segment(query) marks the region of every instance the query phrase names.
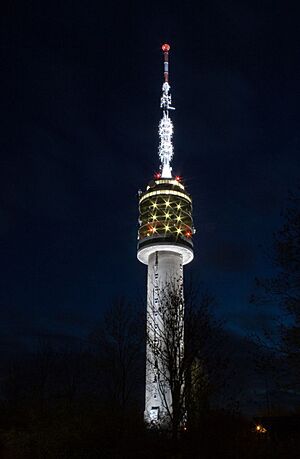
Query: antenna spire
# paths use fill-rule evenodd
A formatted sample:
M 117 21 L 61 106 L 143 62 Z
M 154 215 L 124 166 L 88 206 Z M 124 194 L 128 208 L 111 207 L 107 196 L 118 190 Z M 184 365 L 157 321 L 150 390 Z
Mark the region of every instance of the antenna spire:
M 169 110 L 175 109 L 171 105 L 171 100 L 169 80 L 169 56 L 170 44 L 163 44 L 162 49 L 164 57 L 164 82 L 162 88 L 161 107 L 163 111 L 163 114 L 159 124 L 159 135 L 160 139 L 159 148 L 159 155 L 161 162 L 161 170 L 162 168 L 161 177 L 164 178 L 172 178 L 172 169 L 170 165 L 173 155 L 173 146 L 172 142 L 173 130 L 173 125 L 172 121 L 169 116 Z

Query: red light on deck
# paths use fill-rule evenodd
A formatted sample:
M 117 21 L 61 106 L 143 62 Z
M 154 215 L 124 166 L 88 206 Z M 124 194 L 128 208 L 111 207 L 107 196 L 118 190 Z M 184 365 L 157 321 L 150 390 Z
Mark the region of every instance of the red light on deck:
M 187 238 L 191 237 L 191 233 L 192 232 L 188 231 L 185 233 L 186 237 L 189 237 Z
M 168 52 L 170 49 L 170 45 L 168 44 L 163 44 L 162 47 L 162 51 L 164 52 Z
M 181 177 L 180 176 L 176 176 L 175 179 L 177 181 L 181 181 Z
M 156 173 L 155 176 L 156 179 L 160 179 L 161 178 L 161 174 L 160 173 Z

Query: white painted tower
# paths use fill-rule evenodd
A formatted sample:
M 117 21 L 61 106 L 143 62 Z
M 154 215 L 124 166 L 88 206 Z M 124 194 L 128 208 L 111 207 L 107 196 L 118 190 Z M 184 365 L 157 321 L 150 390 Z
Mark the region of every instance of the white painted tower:
M 159 155 L 161 163 L 160 172 L 149 183 L 145 192 L 141 192 L 139 196 L 139 217 L 138 250 L 137 259 L 148 266 L 147 297 L 147 332 L 153 342 L 159 341 L 156 330 L 161 330 L 162 322 L 160 303 L 165 286 L 169 283 L 174 281 L 183 290 L 183 266 L 193 260 L 193 248 L 192 237 L 194 230 L 192 216 L 192 203 L 191 196 L 187 193 L 180 177 L 173 177 L 170 164 L 173 156 L 173 146 L 172 142 L 173 126 L 169 113 L 172 109 L 169 80 L 168 61 L 170 46 L 166 43 L 162 47 L 164 58 L 164 80 L 161 99 L 162 117 L 159 124 Z M 146 375 L 145 408 L 144 417 L 146 422 L 162 426 L 172 410 L 172 399 L 171 392 L 160 368 L 161 364 L 154 355 L 148 342 L 146 353 Z M 183 355 L 183 336 L 179 346 Z M 183 295 L 182 297 L 181 307 L 183 312 Z

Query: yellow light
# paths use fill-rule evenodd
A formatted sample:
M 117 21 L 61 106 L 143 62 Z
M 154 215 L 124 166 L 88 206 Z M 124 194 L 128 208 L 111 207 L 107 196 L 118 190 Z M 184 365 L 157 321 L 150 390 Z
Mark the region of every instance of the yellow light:
M 180 234 L 182 232 L 181 228 L 177 228 L 176 230 L 177 234 Z
M 165 202 L 166 207 L 170 206 L 170 201 L 169 200 Z
M 181 216 L 177 216 L 176 219 L 177 221 L 181 221 Z
M 178 186 L 184 190 L 184 186 L 181 184 L 183 183 L 181 183 L 176 180 L 169 180 L 171 179 L 164 180 L 160 179 L 160 180 L 155 181 L 155 183 L 160 185 L 161 184 L 172 184 Z
M 157 208 L 157 204 L 155 201 L 152 205 L 153 208 Z
M 256 431 L 260 433 L 266 433 L 266 428 L 265 428 L 261 425 L 257 424 L 259 425 L 256 425 Z
M 157 216 L 154 214 L 152 217 L 153 222 L 155 220 L 157 220 Z
M 181 209 L 181 204 L 177 204 L 177 209 Z
M 170 214 L 168 213 L 166 213 L 165 216 L 166 218 L 170 218 Z
M 191 203 L 192 203 L 190 196 L 185 193 L 173 190 L 158 190 L 156 191 L 150 191 L 144 194 L 140 199 L 139 203 L 141 204 L 144 200 L 149 198 L 153 196 L 165 195 L 174 196 L 178 196 Z
M 170 229 L 169 225 L 166 225 L 165 228 L 166 231 L 169 231 L 169 227 Z

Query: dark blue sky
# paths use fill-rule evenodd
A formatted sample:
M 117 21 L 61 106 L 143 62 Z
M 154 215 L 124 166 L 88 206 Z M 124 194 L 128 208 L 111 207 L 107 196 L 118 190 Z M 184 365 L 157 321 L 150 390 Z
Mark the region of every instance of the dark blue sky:
M 171 44 L 171 88 L 176 111 L 173 117 L 175 126 L 173 170 L 182 176 L 194 199 L 195 235 L 195 261 L 185 270 L 196 279 L 204 282 L 219 299 L 218 315 L 225 319 L 230 329 L 243 334 L 251 333 L 268 322 L 274 311 L 257 309 L 248 300 L 253 288 L 254 276 L 270 274 L 270 263 L 263 252 L 270 246 L 272 233 L 280 224 L 280 211 L 284 206 L 287 192 L 298 184 L 300 172 L 299 153 L 299 8 L 293 2 L 211 1 L 199 2 L 125 2 L 106 4 L 98 1 L 80 2 L 9 2 L 1 13 L 1 77 L 2 81 L 0 238 L 1 270 L 0 291 L 2 342 L 5 350 L 30 337 L 50 334 L 78 337 L 88 331 L 112 298 L 122 294 L 133 300 L 146 297 L 146 269 L 136 261 L 137 189 L 144 188 L 158 167 L 158 139 L 159 105 L 162 80 L 161 44 L 166 41 Z

